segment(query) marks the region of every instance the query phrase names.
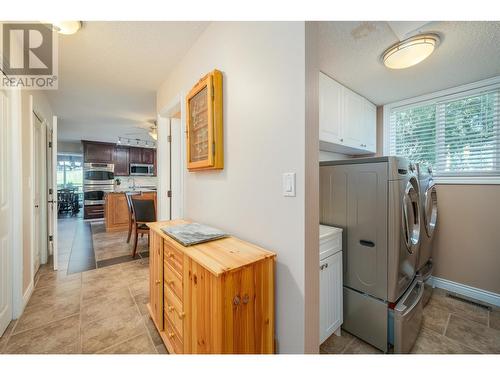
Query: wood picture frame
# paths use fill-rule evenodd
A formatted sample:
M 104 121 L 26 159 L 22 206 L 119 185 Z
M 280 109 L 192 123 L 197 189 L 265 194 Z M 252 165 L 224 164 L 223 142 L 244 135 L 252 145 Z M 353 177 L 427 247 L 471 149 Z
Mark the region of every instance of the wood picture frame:
M 191 89 L 186 98 L 186 115 L 187 167 L 189 171 L 223 169 L 224 165 L 223 160 L 223 117 L 222 112 L 223 108 L 222 103 L 222 72 L 215 70 L 205 76 Z

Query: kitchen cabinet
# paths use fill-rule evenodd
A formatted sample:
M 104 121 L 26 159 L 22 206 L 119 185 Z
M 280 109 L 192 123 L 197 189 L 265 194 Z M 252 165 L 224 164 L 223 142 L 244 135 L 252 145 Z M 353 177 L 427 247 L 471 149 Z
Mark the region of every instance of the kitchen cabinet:
M 130 163 L 143 164 L 154 164 L 156 150 L 149 148 L 130 147 L 129 155 L 130 161 Z
M 107 232 L 128 230 L 129 220 L 128 205 L 125 192 L 114 192 L 112 193 L 107 193 L 105 199 L 104 213 L 105 223 L 105 227 Z M 154 200 L 155 210 L 157 206 L 157 193 L 153 191 L 142 191 L 140 196 L 144 199 L 149 199 Z
M 376 107 L 366 99 L 340 84 L 320 71 L 319 76 L 319 128 L 320 150 L 329 151 L 355 155 L 376 153 Z
M 324 342 L 332 333 L 340 334 L 340 328 L 343 322 L 343 283 L 342 274 L 343 270 L 342 265 L 342 229 L 328 226 L 320 225 L 320 262 L 319 266 L 320 294 L 320 344 Z
M 151 317 L 170 354 L 255 354 L 274 353 L 274 273 L 275 253 L 233 237 L 229 237 L 188 247 L 183 246 L 165 234 L 160 228 L 187 223 L 184 219 L 147 224 L 150 228 L 150 300 L 148 308 Z
M 84 163 L 110 163 L 114 164 L 114 172 L 115 176 L 130 176 L 130 163 L 141 164 L 154 164 L 154 175 L 157 176 L 157 159 L 156 150 L 151 148 L 132 147 L 110 143 L 87 141 L 82 141 L 84 148 Z
M 129 176 L 129 148 L 121 146 L 116 146 L 114 153 L 114 172 L 115 176 Z
M 84 162 L 89 163 L 113 163 L 114 151 L 115 145 L 111 143 L 96 142 L 82 141 L 84 148 Z
M 101 205 L 85 205 L 84 208 L 84 219 L 98 219 L 103 217 L 104 213 L 104 205 L 100 204 Z

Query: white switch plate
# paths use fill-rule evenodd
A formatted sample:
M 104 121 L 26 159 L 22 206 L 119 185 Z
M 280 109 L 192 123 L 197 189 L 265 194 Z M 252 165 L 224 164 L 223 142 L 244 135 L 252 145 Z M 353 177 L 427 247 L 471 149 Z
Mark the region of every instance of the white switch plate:
M 283 195 L 288 197 L 292 197 L 296 196 L 295 185 L 296 185 L 295 180 L 295 173 L 289 172 L 291 173 L 284 173 L 283 176 Z

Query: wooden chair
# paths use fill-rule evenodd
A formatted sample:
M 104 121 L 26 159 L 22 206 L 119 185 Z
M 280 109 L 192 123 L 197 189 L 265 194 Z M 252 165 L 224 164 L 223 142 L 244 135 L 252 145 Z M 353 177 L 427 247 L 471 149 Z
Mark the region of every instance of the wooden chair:
M 132 201 L 132 196 L 137 195 L 141 195 L 141 193 L 139 192 L 127 192 L 126 195 L 128 210 L 129 221 L 128 222 L 128 234 L 127 241 L 125 242 L 129 243 L 130 241 L 131 236 L 134 222 L 134 215 Z
M 145 233 L 148 237 L 148 248 L 149 246 L 150 237 L 149 234 L 149 229 L 146 224 L 152 222 L 156 222 L 156 215 L 155 204 L 153 199 L 146 199 L 139 196 L 131 196 L 132 203 L 134 215 L 134 230 L 135 236 L 133 253 L 132 256 L 135 257 L 137 250 L 138 236 L 139 234 L 144 235 Z

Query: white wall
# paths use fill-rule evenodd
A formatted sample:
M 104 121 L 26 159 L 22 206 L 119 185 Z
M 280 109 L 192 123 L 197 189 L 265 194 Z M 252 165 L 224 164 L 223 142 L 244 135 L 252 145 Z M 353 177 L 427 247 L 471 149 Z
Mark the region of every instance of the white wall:
M 224 86 L 224 139 L 225 167 L 223 171 L 188 173 L 185 168 L 185 217 L 218 227 L 241 238 L 277 252 L 276 283 L 276 333 L 279 341 L 278 350 L 282 353 L 304 353 L 304 238 L 305 92 L 305 26 L 303 22 L 218 22 L 211 24 L 158 90 L 157 107 L 159 112 L 180 93 L 185 93 L 204 75 L 215 68 L 223 72 Z M 297 176 L 297 196 L 293 198 L 282 196 L 282 176 L 283 172 L 295 172 Z M 168 172 L 160 169 L 159 174 Z

